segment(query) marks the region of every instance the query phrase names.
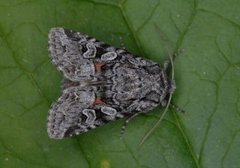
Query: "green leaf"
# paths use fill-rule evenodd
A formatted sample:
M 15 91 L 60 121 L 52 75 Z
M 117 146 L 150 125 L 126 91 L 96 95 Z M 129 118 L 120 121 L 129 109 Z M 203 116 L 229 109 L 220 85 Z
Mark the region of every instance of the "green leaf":
M 219 167 L 234 168 L 240 167 L 240 71 L 240 1 L 232 0 L 207 0 L 201 1 L 187 0 L 122 0 L 43 0 L 39 1 L 21 0 L 1 1 L 0 3 L 0 154 L 0 167 L 5 168 L 15 167 L 22 168 L 93 168 L 97 167 L 106 168 L 140 168 L 153 168 L 157 167 L 180 168 L 198 168 L 202 167 L 211 168 Z M 169 57 L 169 53 L 181 49 L 186 50 L 174 61 L 177 88 L 173 98 L 173 103 L 186 111 L 185 115 L 170 109 L 160 126 L 139 149 L 140 140 L 158 119 L 164 109 L 160 107 L 144 115 L 139 116 L 129 123 L 123 140 L 119 140 L 120 130 L 123 120 L 116 121 L 76 137 L 59 140 L 49 140 L 46 130 L 46 119 L 50 105 L 60 96 L 60 83 L 62 76 L 51 63 L 48 54 L 47 45 L 49 29 L 56 26 L 63 27 L 83 32 L 115 46 L 120 46 L 121 37 L 125 45 L 130 51 L 142 57 L 148 58 L 160 63 Z

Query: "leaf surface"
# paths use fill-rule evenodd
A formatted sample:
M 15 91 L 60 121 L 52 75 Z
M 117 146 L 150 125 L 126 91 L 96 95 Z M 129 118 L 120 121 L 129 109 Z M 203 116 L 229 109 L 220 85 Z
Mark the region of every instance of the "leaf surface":
M 39 168 L 93 168 L 97 167 L 106 168 L 112 167 L 117 168 L 153 168 L 158 167 L 177 168 L 213 168 L 217 167 L 235 168 L 240 167 L 239 155 L 240 151 L 240 49 L 240 1 L 232 0 L 206 0 L 202 1 L 186 0 L 161 1 L 157 0 L 67 0 L 36 1 L 30 0 L 13 0 L 9 1 L 0 1 L 0 150 L 0 167 Z M 53 27 L 63 27 L 82 32 L 119 48 L 122 39 L 127 49 L 140 56 L 161 63 L 169 57 L 170 53 L 184 48 L 184 52 L 175 61 L 175 74 L 177 89 L 173 96 L 173 103 L 185 110 L 185 114 L 178 113 L 170 109 L 160 126 L 148 139 L 140 149 L 139 146 L 141 139 L 157 120 L 164 109 L 160 107 L 144 115 L 140 115 L 129 123 L 123 140 L 119 139 L 122 120 L 111 123 L 76 137 L 59 140 L 49 140 L 46 130 L 46 119 L 51 103 L 55 101 L 60 94 L 60 85 L 62 76 L 51 63 L 48 53 L 48 30 Z

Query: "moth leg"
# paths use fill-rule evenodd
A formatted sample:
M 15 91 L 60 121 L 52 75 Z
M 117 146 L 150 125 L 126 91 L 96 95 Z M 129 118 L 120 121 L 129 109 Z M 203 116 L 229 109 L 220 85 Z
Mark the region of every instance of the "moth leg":
M 177 52 L 176 52 L 171 55 L 168 51 L 169 55 L 169 57 L 171 57 L 171 58 L 170 60 L 170 58 L 166 60 L 163 65 L 164 70 L 167 71 L 168 67 L 169 68 L 171 64 L 171 60 L 172 59 L 174 61 L 176 57 L 177 57 L 184 52 L 184 49 L 179 49 L 181 50 L 177 50 Z
M 171 108 L 177 111 L 178 112 L 185 113 L 185 111 L 176 105 L 171 103 L 170 105 L 170 109 Z
M 143 112 L 139 112 L 135 113 L 129 117 L 125 120 L 123 126 L 122 124 L 120 135 L 121 133 L 120 138 L 121 139 L 122 139 L 126 129 L 127 125 L 129 122 L 131 120 L 135 117 L 142 113 Z
M 126 49 L 125 45 L 123 41 L 123 37 L 121 35 L 119 38 L 120 42 L 120 46 L 122 49 Z

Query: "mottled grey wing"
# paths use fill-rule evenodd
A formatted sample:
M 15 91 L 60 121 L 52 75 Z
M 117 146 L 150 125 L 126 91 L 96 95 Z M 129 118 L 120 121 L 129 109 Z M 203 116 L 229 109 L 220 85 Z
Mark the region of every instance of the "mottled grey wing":
M 48 133 L 51 138 L 57 139 L 61 139 L 68 136 L 77 135 L 81 133 L 85 132 L 98 126 L 102 125 L 107 122 L 123 117 L 123 116 L 114 109 L 109 106 L 104 105 L 98 102 L 95 92 L 95 87 L 87 87 L 83 88 L 77 87 L 71 87 L 64 90 L 62 95 L 51 107 L 49 112 L 48 123 Z
M 116 58 L 119 53 L 125 51 L 119 48 L 116 52 L 116 48 L 115 48 L 88 36 L 83 34 L 79 32 L 74 32 L 70 30 L 66 30 L 62 28 L 52 28 L 49 33 L 49 49 L 51 58 L 53 63 L 57 66 L 59 70 L 63 72 L 64 76 L 68 79 L 72 81 L 79 81 L 91 79 L 92 80 L 97 74 L 98 69 L 101 67 L 102 63 L 111 61 Z

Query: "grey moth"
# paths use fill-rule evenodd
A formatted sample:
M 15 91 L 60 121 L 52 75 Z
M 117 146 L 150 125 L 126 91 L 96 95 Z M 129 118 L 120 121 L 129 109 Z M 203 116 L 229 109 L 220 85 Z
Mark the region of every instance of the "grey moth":
M 64 77 L 62 85 L 62 94 L 55 103 L 53 103 L 50 109 L 48 118 L 47 131 L 50 138 L 59 139 L 83 133 L 112 121 L 125 117 L 130 118 L 140 113 L 145 113 L 159 105 L 166 106 L 169 96 L 175 91 L 175 84 L 173 79 L 169 78 L 166 72 L 167 66 L 162 66 L 150 60 L 137 57 L 126 50 L 121 48 L 116 48 L 112 46 L 81 33 L 61 28 L 52 28 L 49 33 L 49 51 L 52 62 L 62 73 Z

